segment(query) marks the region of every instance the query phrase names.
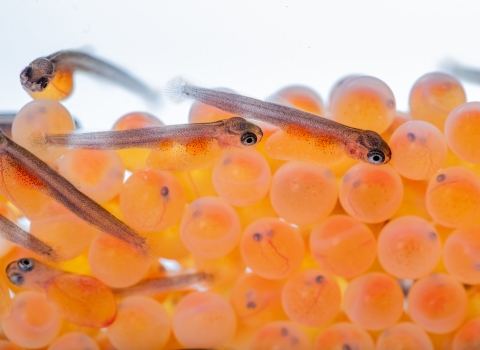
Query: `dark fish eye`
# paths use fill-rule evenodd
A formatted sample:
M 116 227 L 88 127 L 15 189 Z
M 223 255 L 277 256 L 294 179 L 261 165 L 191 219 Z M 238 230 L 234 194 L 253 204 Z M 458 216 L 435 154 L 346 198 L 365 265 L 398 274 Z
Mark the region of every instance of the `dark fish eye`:
M 369 163 L 377 165 L 379 164 L 383 164 L 385 160 L 385 156 L 384 156 L 383 152 L 377 150 L 373 150 L 369 152 L 368 151 L 367 158 Z
M 15 285 L 20 286 L 22 285 L 24 281 L 24 277 L 20 274 L 15 273 L 8 277 L 11 283 Z
M 30 66 L 26 67 L 23 71 L 23 73 L 29 80 L 32 76 L 32 68 Z
M 254 233 L 253 236 L 252 236 L 255 241 L 260 242 L 263 238 L 261 234 L 259 233 Z
M 39 84 L 41 88 L 44 89 L 48 86 L 48 79 L 44 77 L 40 78 L 37 82 L 38 86 Z
M 241 143 L 245 146 L 251 146 L 256 144 L 257 142 L 257 137 L 254 133 L 250 132 L 245 132 L 241 137 Z
M 34 264 L 33 260 L 26 258 L 22 259 L 21 258 L 18 262 L 18 266 L 22 271 L 26 272 L 30 271 L 34 268 Z
M 164 186 L 163 186 L 160 191 L 161 196 L 165 197 L 166 196 L 169 194 L 169 190 L 168 187 Z

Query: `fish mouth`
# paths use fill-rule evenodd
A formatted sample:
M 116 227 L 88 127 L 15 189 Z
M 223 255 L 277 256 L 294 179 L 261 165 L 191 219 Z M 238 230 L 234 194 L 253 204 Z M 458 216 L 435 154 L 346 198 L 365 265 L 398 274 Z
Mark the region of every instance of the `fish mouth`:
M 22 87 L 26 90 L 34 92 L 36 91 L 40 91 L 40 87 L 39 85 L 35 83 L 30 81 L 28 76 L 26 75 L 25 70 L 21 72 L 20 76 L 20 80 Z

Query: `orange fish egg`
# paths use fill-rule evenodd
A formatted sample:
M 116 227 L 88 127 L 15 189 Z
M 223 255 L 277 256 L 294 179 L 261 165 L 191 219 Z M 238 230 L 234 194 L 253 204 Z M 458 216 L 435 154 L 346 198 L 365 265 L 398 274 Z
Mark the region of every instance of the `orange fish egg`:
M 250 350 L 277 349 L 293 350 L 296 349 L 310 349 L 311 345 L 311 342 L 306 332 L 293 322 L 281 321 L 277 321 L 268 324 L 259 329 L 254 335 L 250 345 Z
M 63 335 L 58 338 L 52 343 L 50 345 L 47 350 L 62 350 L 66 349 L 73 350 L 100 350 L 100 348 L 97 344 L 97 342 L 87 335 L 80 332 L 70 332 Z
M 375 349 L 378 350 L 388 350 L 398 348 L 409 350 L 421 349 L 424 350 L 434 350 L 432 342 L 425 331 L 413 323 L 404 322 L 396 325 L 386 330 L 379 335 Z
M 206 259 L 215 259 L 226 255 L 234 249 L 240 239 L 241 229 L 240 221 L 237 214 L 230 206 L 220 199 L 215 197 L 203 197 L 194 201 L 188 206 L 183 215 L 180 227 L 180 233 L 184 244 L 191 253 L 198 257 Z
M 392 152 L 392 158 L 391 163 L 395 170 L 401 175 L 407 178 L 415 180 L 421 180 L 428 179 L 438 171 L 444 164 L 447 158 L 447 144 L 443 135 L 436 127 L 426 122 L 420 121 L 409 121 L 398 127 L 392 135 L 389 142 Z
M 386 220 L 393 216 L 400 207 L 403 195 L 403 185 L 400 177 L 393 168 L 387 165 L 383 166 L 376 166 L 364 163 L 361 163 L 354 166 L 347 171 L 343 177 L 339 187 L 339 196 L 340 202 L 347 213 L 356 219 L 368 223 L 378 223 Z
M 58 162 L 58 169 L 61 174 L 71 182 L 76 185 L 78 189 L 98 203 L 103 203 L 107 202 L 117 195 L 121 190 L 124 178 L 125 169 L 121 159 L 115 151 L 101 150 L 76 149 L 67 151 L 63 157 Z
M 374 349 L 374 343 L 371 335 L 359 326 L 348 323 L 340 322 L 323 329 L 314 342 L 314 348 L 315 350 L 364 349 Z
M 228 119 L 235 115 L 234 114 L 223 111 L 215 107 L 199 102 L 194 102 L 191 107 L 189 113 L 188 119 L 190 123 L 203 123 L 212 122 L 224 119 Z
M 284 99 L 290 103 L 296 108 L 321 116 L 324 116 L 325 110 L 321 97 L 312 89 L 306 86 L 298 85 L 291 85 L 286 87 L 285 87 L 275 93 L 274 96 L 279 98 Z
M 376 240 L 371 230 L 364 224 L 346 215 L 331 216 L 312 230 L 309 237 L 310 250 L 317 264 L 323 269 L 333 274 L 346 277 L 354 277 L 366 271 L 374 262 L 376 255 Z
M 60 147 L 45 149 L 32 142 L 34 135 L 57 134 L 64 134 L 72 132 L 75 128 L 74 121 L 69 112 L 65 107 L 58 102 L 47 99 L 39 99 L 27 103 L 17 114 L 14 119 L 12 126 L 12 139 L 21 146 L 32 152 L 44 161 L 50 163 L 54 161 L 66 152 L 66 148 Z
M 444 244 L 443 257 L 446 269 L 450 275 L 462 283 L 474 285 L 480 284 L 480 225 L 472 226 L 472 227 L 457 229 L 450 234 Z
M 443 132 L 445 121 L 450 112 L 456 107 L 466 102 L 466 96 L 463 87 L 457 79 L 447 74 L 438 72 L 432 72 L 424 75 L 417 80 L 411 90 L 409 99 L 410 111 L 411 116 L 416 120 L 422 120 L 432 124 Z
M 457 107 L 449 114 L 445 123 L 445 135 L 448 145 L 457 156 L 463 160 L 474 163 L 480 163 L 480 153 L 478 137 L 478 131 L 480 128 L 480 102 L 469 102 L 460 105 Z
M 378 237 L 378 254 L 380 263 L 385 270 L 393 276 L 402 279 L 417 279 L 426 275 L 432 271 L 438 263 L 441 257 L 441 244 L 439 235 L 433 226 L 425 220 L 421 218 L 413 216 L 404 216 L 389 222 L 381 231 Z
M 357 77 L 360 75 L 354 74 L 350 74 L 341 78 L 334 83 L 330 90 L 329 99 L 329 109 L 332 104 L 332 101 L 335 95 L 341 86 L 342 85 L 348 80 L 351 78 Z
M 480 330 L 480 318 L 476 318 L 463 325 L 456 333 L 453 341 L 452 348 L 454 350 L 473 350 L 480 347 L 480 336 L 479 338 Z
M 245 274 L 239 277 L 233 286 L 230 297 L 231 303 L 240 322 L 250 327 L 260 327 L 273 321 L 287 319 L 281 303 L 281 291 L 284 283 L 281 281 L 269 280 L 253 274 Z
M 173 331 L 176 337 L 182 345 L 186 347 L 209 348 L 214 348 L 228 343 L 233 339 L 237 326 L 237 322 L 235 314 L 232 307 L 222 296 L 213 292 L 194 292 L 182 298 L 175 308 L 173 315 Z
M 6 318 L 2 318 L 0 321 L 3 333 L 12 341 L 22 347 L 31 348 L 38 348 L 45 347 L 55 339 L 60 332 L 61 324 L 61 319 L 58 313 L 47 301 L 44 295 L 40 293 L 31 291 L 27 291 L 16 294 L 13 300 L 13 306 L 11 314 Z
M 225 152 L 214 166 L 212 176 L 213 184 L 220 197 L 230 204 L 237 206 L 248 206 L 257 203 L 265 197 L 268 191 L 270 185 L 271 175 L 270 169 L 267 161 L 258 151 L 251 149 L 243 150 L 232 150 Z
M 46 205 L 47 213 L 43 218 L 36 220 L 32 220 L 30 226 L 30 233 L 55 248 L 59 255 L 65 259 L 69 260 L 79 255 L 86 250 L 94 238 L 100 231 L 80 218 L 57 202 L 53 201 Z
M 463 227 L 474 223 L 480 220 L 478 213 L 480 212 L 480 178 L 472 171 L 464 167 L 455 166 L 443 169 L 430 180 L 427 190 L 426 197 L 426 206 L 428 211 L 432 218 L 442 225 L 449 227 Z
M 380 133 L 384 132 L 390 125 L 393 121 L 395 115 L 396 109 L 395 97 L 389 87 L 382 81 L 376 78 L 368 76 L 356 76 L 345 80 L 332 95 L 330 110 L 333 120 L 346 125 L 361 129 L 370 130 Z
M 449 333 L 459 327 L 465 318 L 467 307 L 467 297 L 464 287 L 458 282 L 450 276 L 443 274 L 433 274 L 418 280 L 414 284 L 410 289 L 408 296 L 408 312 L 413 321 L 427 331 L 432 333 L 439 334 Z
M 94 276 L 107 285 L 116 288 L 124 288 L 132 285 L 140 281 L 147 271 L 149 266 L 149 260 L 138 254 L 136 250 L 130 245 L 112 236 L 101 233 L 93 240 L 88 251 L 88 257 L 89 265 Z
M 0 350 L 23 350 L 23 348 L 19 346 L 12 342 L 5 340 L 0 340 Z
M 351 281 L 348 285 L 344 295 L 344 309 L 350 320 L 354 323 L 368 330 L 380 330 L 394 325 L 400 318 L 403 312 L 404 296 L 400 286 L 395 279 L 384 273 L 369 273 L 356 278 Z
M 121 301 L 118 307 L 118 313 L 116 319 L 108 328 L 107 334 L 114 347 L 119 350 L 137 349 L 162 349 L 171 335 L 171 324 L 169 316 L 166 310 L 160 303 L 149 297 L 139 295 L 128 297 Z
M 179 181 L 172 175 L 168 172 L 147 168 L 132 174 L 125 183 L 120 194 L 120 204 L 126 223 L 141 232 L 149 233 L 153 233 L 167 228 L 179 221 L 184 211 L 186 202 L 185 193 Z
M 264 218 L 253 222 L 244 230 L 240 245 L 241 254 L 248 267 L 255 273 L 265 278 L 272 279 L 282 279 L 291 275 L 299 268 L 302 261 L 305 250 L 303 239 L 297 229 L 278 219 L 272 218 Z
M 112 130 L 125 130 L 164 125 L 159 119 L 149 113 L 141 112 L 132 112 L 120 117 L 115 123 L 112 128 Z M 146 166 L 146 163 L 151 150 L 147 149 L 126 149 L 122 150 L 116 150 L 122 161 L 126 169 L 133 172 L 140 170 Z
M 270 192 L 270 199 L 273 206 L 278 215 L 289 222 L 300 226 L 313 224 L 322 220 L 332 211 L 337 201 L 338 193 L 335 179 L 331 171 L 324 166 L 309 163 L 295 162 L 288 162 L 278 169 L 273 177 Z
M 340 310 L 341 298 L 340 288 L 333 277 L 317 269 L 307 269 L 290 278 L 286 283 L 282 291 L 282 303 L 285 311 L 291 320 L 303 325 L 311 327 L 318 327 L 327 324 L 333 320 Z

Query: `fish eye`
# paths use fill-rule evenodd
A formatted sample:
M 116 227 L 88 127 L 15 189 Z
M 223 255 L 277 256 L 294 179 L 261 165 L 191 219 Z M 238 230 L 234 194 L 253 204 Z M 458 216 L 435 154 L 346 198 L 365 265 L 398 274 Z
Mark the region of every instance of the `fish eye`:
M 20 286 L 23 284 L 24 280 L 24 278 L 21 274 L 15 273 L 8 277 L 11 283 L 15 285 Z
M 31 67 L 30 66 L 26 67 L 23 71 L 23 73 L 29 80 L 32 76 L 32 72 L 33 72 Z
M 379 164 L 383 164 L 385 160 L 385 156 L 383 153 L 383 152 L 377 150 L 373 150 L 369 152 L 368 151 L 367 158 L 369 163 L 377 165 Z
M 246 146 L 251 146 L 256 144 L 257 142 L 257 137 L 254 133 L 250 132 L 245 132 L 241 137 L 241 143 Z
M 22 259 L 21 258 L 18 262 L 18 266 L 22 271 L 26 272 L 30 271 L 34 268 L 34 264 L 33 260 L 26 258 Z
M 38 86 L 39 84 L 41 88 L 44 89 L 48 86 L 48 79 L 44 77 L 40 78 L 37 82 Z

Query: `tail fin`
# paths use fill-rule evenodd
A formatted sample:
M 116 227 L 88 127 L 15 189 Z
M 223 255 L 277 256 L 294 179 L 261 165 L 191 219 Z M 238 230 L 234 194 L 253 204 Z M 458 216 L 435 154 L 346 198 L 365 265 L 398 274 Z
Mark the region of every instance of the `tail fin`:
M 445 71 L 450 74 L 457 76 L 458 76 L 460 72 L 462 67 L 458 62 L 451 58 L 444 58 L 438 63 L 439 68 Z
M 181 77 L 175 77 L 168 82 L 165 87 L 164 92 L 169 100 L 175 103 L 180 103 L 189 98 L 190 98 L 190 93 L 188 88 L 189 86 L 186 80 Z

